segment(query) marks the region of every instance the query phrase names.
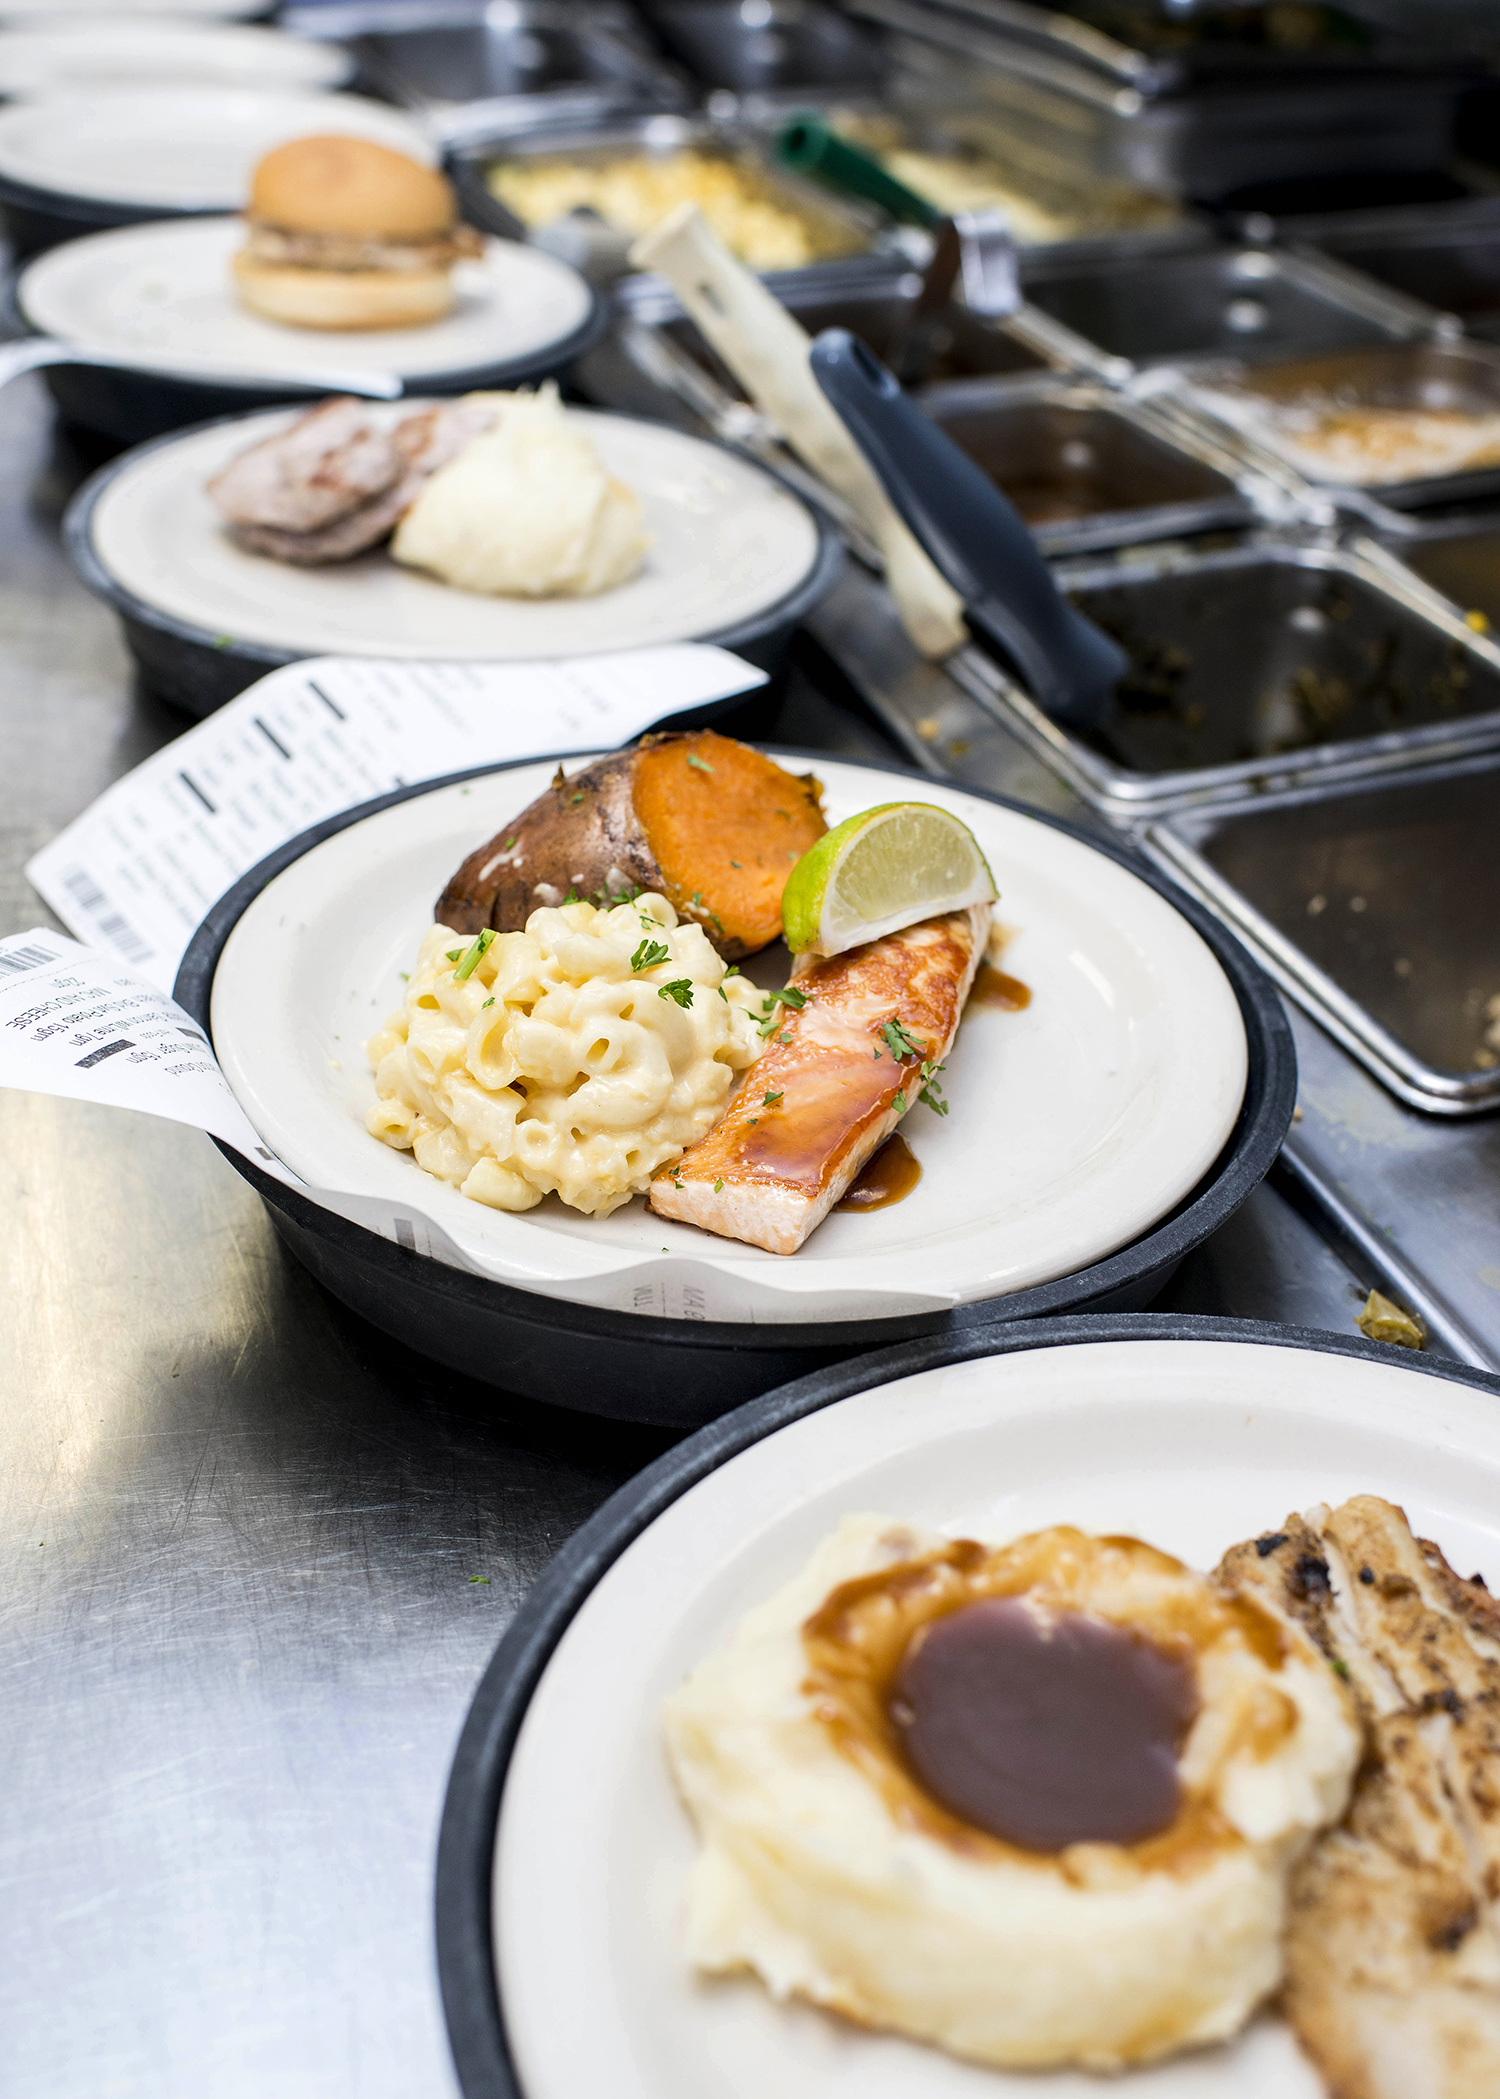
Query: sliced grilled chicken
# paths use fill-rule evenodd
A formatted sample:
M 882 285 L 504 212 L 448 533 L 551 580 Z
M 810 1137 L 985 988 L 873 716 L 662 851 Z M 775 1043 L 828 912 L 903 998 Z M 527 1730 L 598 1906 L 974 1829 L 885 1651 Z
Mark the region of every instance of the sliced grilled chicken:
M 209 495 L 229 523 L 233 538 L 248 550 L 300 565 L 321 565 L 349 559 L 375 545 L 392 531 L 432 474 L 493 421 L 493 409 L 475 398 L 440 404 L 407 417 L 390 429 L 382 428 L 361 403 L 345 396 L 319 404 L 288 427 L 240 452 L 208 485 Z
M 782 1009 L 768 1048 L 754 1064 L 718 1125 L 652 1182 L 650 1204 L 658 1213 L 780 1253 L 793 1253 L 802 1245 L 919 1095 L 923 1062 L 941 1063 L 951 1046 L 985 945 L 990 905 L 932 919 L 827 960 L 798 960 L 791 982 L 806 1003 Z
M 1400 1508 L 1362 1495 L 1331 1511 L 1320 1508 L 1228 1553 L 1217 1578 L 1303 1623 L 1351 1687 L 1368 1733 L 1366 1757 L 1345 1822 L 1317 1845 L 1292 1878 L 1285 2007 L 1301 2041 L 1326 2080 L 1331 2099 L 1475 2099 L 1500 2092 L 1500 1613 L 1481 1579 L 1460 1580 L 1434 1544 L 1414 1538 Z

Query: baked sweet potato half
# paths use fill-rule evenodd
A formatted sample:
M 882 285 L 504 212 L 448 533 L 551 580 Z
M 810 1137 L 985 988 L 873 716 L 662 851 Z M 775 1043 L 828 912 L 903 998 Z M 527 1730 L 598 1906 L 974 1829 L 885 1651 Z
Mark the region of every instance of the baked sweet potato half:
M 757 952 L 781 934 L 781 894 L 790 869 L 827 829 L 816 778 L 791 774 L 753 747 L 705 730 L 653 734 L 566 777 L 561 766 L 548 789 L 456 871 L 436 904 L 436 921 L 460 932 L 520 930 L 533 910 L 576 898 L 604 906 L 643 890 L 664 895 L 683 919 L 699 923 L 719 953 L 730 961 Z

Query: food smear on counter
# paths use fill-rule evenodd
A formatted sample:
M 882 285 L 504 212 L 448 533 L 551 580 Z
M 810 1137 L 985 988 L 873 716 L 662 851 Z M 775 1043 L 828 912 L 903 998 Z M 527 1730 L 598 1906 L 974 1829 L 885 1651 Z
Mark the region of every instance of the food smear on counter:
M 696 205 L 719 237 L 744 264 L 758 271 L 793 269 L 862 252 L 867 243 L 860 230 L 775 182 L 749 157 L 689 147 L 665 154 L 627 153 L 600 159 L 531 155 L 498 162 L 489 169 L 488 180 L 493 195 L 531 231 L 546 227 L 574 212 L 592 212 L 621 234 L 636 238 L 650 232 L 684 204 Z
M 248 309 L 271 320 L 299 328 L 345 331 L 403 328 L 437 321 L 454 306 L 453 269 L 461 261 L 483 255 L 483 237 L 460 221 L 454 190 L 442 174 L 387 147 L 350 135 L 327 135 L 293 140 L 272 150 L 255 168 L 247 210 L 248 242 L 231 262 L 238 296 Z
M 582 422 L 568 417 L 551 380 L 537 392 L 469 396 L 492 411 L 487 427 L 427 478 L 397 527 L 390 552 L 398 563 L 427 570 L 455 588 L 486 595 L 532 598 L 598 595 L 623 585 L 641 570 L 651 545 L 639 496 L 605 468 Z
M 1289 1608 L 1192 1569 L 1129 1535 L 1094 1536 L 1065 1524 L 999 1545 L 949 1536 L 897 1516 L 849 1514 L 792 1581 L 750 1614 L 665 1703 L 668 1763 L 701 1843 L 685 1887 L 686 1956 L 705 1974 L 752 1970 L 779 2000 L 799 1996 L 869 2027 L 903 2034 L 997 2068 L 1122 2070 L 1236 2034 L 1283 1981 L 1281 1921 L 1291 1871 L 1346 1804 L 1364 1740 L 1346 1687 Z

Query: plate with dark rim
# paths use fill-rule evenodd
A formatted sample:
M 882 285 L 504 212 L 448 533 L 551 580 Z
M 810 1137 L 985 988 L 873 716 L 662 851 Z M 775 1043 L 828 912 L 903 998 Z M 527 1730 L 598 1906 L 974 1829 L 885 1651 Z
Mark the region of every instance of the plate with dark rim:
M 236 453 L 290 421 L 286 414 L 226 419 L 144 445 L 101 469 L 76 496 L 64 521 L 68 549 L 84 582 L 118 611 L 153 683 L 197 713 L 191 679 L 218 676 L 218 704 L 271 667 L 321 653 L 425 661 L 535 661 L 709 640 L 745 651 L 781 641 L 831 584 L 842 554 L 836 537 L 803 501 L 768 472 L 721 445 L 632 418 L 569 407 L 567 414 L 592 439 L 607 469 L 640 495 L 652 544 L 637 577 L 593 598 L 517 599 L 460 591 L 419 570 L 398 566 L 383 547 L 336 566 L 300 568 L 243 550 L 229 537 L 206 492 L 206 482 Z M 394 422 L 423 403 L 370 404 L 372 418 Z
M 618 1492 L 555 1557 L 521 1606 L 480 1683 L 456 1751 L 442 1822 L 436 1877 L 436 1948 L 450 2038 L 464 2099 L 559 2099 L 606 2088 L 614 2099 L 815 2099 L 856 2091 L 891 2099 L 1026 2092 L 1085 2099 L 1100 2083 L 1084 2073 L 1002 2074 L 769 1997 L 751 1977 L 695 1982 L 679 1951 L 677 1904 L 695 1839 L 668 1777 L 658 1729 L 661 1698 L 855 1508 L 998 1542 L 1056 1522 L 1142 1536 L 1194 1566 L 1211 1568 L 1229 1545 L 1276 1527 L 1289 1512 L 1371 1491 L 1403 1505 L 1417 1534 L 1435 1538 L 1459 1571 L 1500 1576 L 1500 1377 L 1340 1336 L 1252 1322 L 1149 1317 L 1051 1320 L 921 1343 L 827 1370 L 754 1401 L 670 1451 Z M 1275 2014 L 1263 2013 L 1234 2041 L 1123 2075 L 1110 2088 L 1145 2099 L 1317 2099 L 1322 2086 Z
M 1269 1167 L 1289 1122 L 1297 1078 L 1280 1001 L 1230 938 L 1124 850 L 1003 800 L 921 782 L 921 793 L 968 820 L 996 864 L 1011 960 L 1037 991 L 1027 1011 L 970 1013 L 945 1081 L 955 1111 L 946 1121 L 914 1108 L 924 1179 L 907 1202 L 878 1216 L 834 1218 L 791 1260 L 655 1218 L 637 1203 L 600 1224 L 549 1202 L 516 1218 L 483 1209 L 368 1137 L 362 1120 L 375 1095 L 359 1047 L 401 995 L 400 977 L 450 867 L 546 784 L 552 759 L 405 791 L 318 827 L 274 854 L 223 898 L 187 950 L 176 995 L 211 1032 L 248 1114 L 305 1179 L 409 1206 L 443 1229 L 479 1274 L 424 1259 L 266 1184 L 263 1188 L 302 1258 L 341 1296 L 414 1345 L 487 1381 L 584 1410 L 687 1427 L 818 1363 L 927 1332 L 1068 1308 L 1146 1302 L 1189 1248 L 1231 1214 Z M 909 773 L 777 751 L 819 769 L 833 816 L 908 792 Z M 334 951 L 312 970 L 330 921 L 340 926 Z M 246 1016 L 273 1010 L 286 1016 L 270 1033 Z

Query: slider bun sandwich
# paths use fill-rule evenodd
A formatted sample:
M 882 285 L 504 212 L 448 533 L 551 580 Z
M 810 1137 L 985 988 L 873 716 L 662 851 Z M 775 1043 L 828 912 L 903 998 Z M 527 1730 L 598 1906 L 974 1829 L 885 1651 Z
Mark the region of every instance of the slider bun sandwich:
M 332 330 L 401 328 L 441 319 L 453 305 L 452 268 L 461 258 L 482 254 L 482 239 L 470 228 L 459 225 L 454 191 L 441 173 L 361 137 L 330 135 L 295 140 L 273 150 L 255 169 L 247 215 L 250 239 L 232 261 L 239 297 L 251 311 L 292 326 Z

